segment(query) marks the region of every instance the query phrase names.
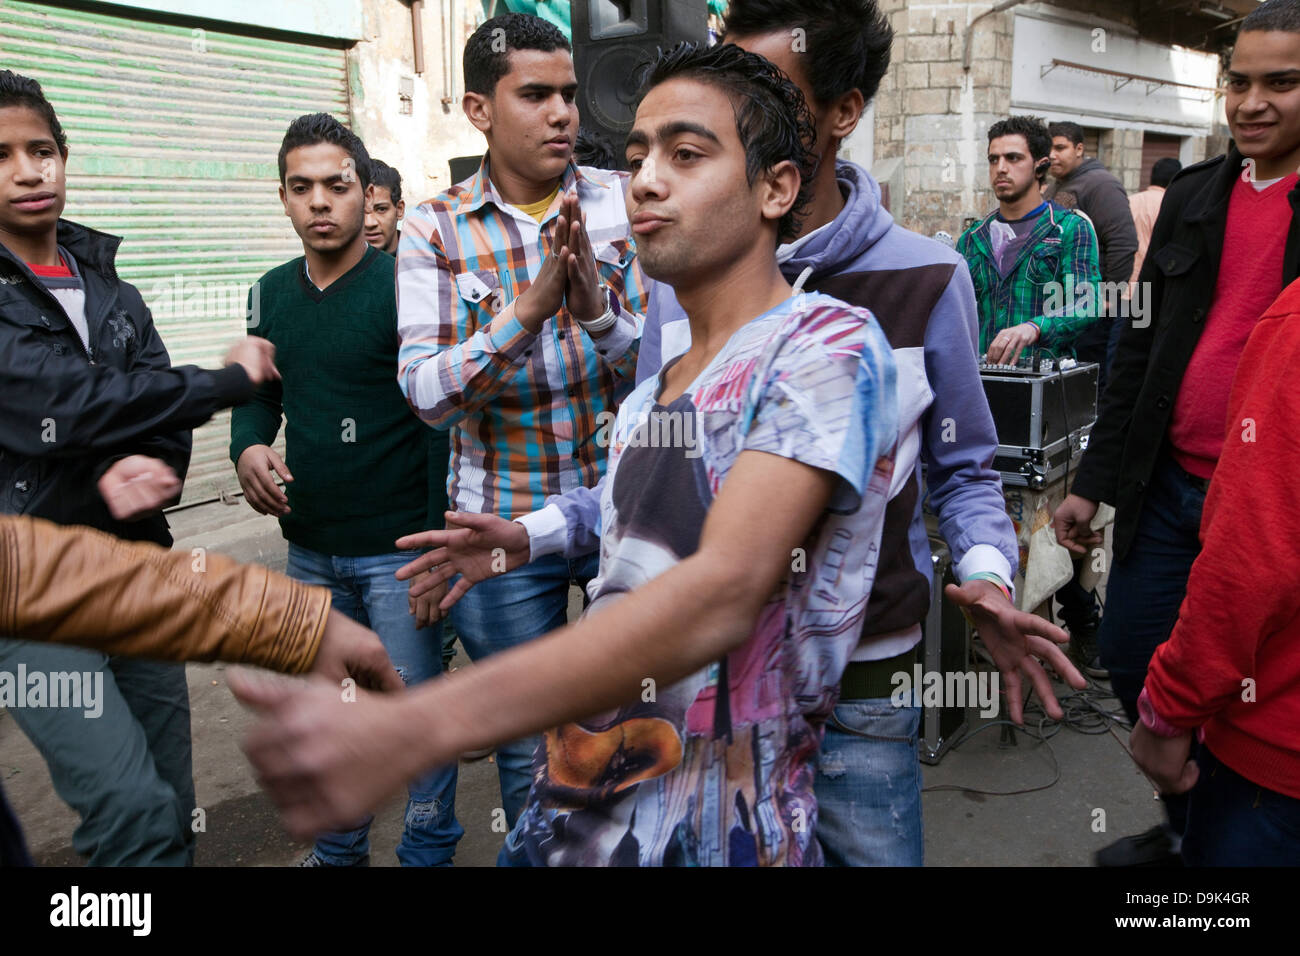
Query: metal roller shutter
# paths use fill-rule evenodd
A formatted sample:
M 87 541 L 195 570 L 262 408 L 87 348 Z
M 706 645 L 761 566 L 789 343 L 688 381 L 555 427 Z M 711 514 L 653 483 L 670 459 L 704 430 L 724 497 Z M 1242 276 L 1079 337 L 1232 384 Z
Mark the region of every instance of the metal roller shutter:
M 1182 138 L 1172 135 L 1145 132 L 1143 138 L 1141 175 L 1139 188 L 1143 190 L 1150 186 L 1151 172 L 1153 165 L 1161 158 L 1172 158 L 1176 160 L 1180 158 Z
M 287 124 L 300 114 L 321 111 L 349 120 L 347 61 L 345 50 L 19 2 L 0 3 L 0 65 L 40 81 L 69 137 L 67 217 L 124 238 L 117 263 L 120 276 L 140 288 L 175 364 L 216 365 L 226 344 L 244 332 L 246 295 L 253 282 L 269 268 L 301 254 L 301 244 L 278 202 L 276 157 Z M 194 449 L 183 505 L 239 490 L 228 455 L 229 412 L 194 432 Z

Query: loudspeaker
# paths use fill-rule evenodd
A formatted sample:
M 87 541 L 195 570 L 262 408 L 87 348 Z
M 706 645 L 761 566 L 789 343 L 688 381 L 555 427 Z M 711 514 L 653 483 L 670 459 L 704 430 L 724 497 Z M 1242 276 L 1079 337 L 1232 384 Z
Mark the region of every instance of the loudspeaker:
M 449 161 L 451 184 L 455 185 L 473 176 L 477 171 L 482 162 L 483 154 L 475 156 L 452 157 Z
M 581 128 L 604 139 L 612 149 L 619 167 L 624 168 L 623 145 L 633 122 L 635 105 L 646 71 L 660 49 L 668 50 L 683 40 L 702 44 L 708 41 L 708 0 L 571 0 L 571 26 Z

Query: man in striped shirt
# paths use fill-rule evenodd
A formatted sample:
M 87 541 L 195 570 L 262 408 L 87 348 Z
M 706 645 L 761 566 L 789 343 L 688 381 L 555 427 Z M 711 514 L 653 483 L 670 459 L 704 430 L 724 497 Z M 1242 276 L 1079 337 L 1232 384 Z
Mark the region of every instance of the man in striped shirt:
M 487 139 L 488 151 L 476 175 L 409 212 L 398 247 L 399 382 L 413 409 L 427 424 L 451 431 L 450 499 L 454 510 L 514 517 L 541 508 L 547 496 L 597 483 L 605 468 L 604 436 L 617 405 L 633 386 L 644 309 L 645 281 L 636 265 L 624 201 L 626 175 L 575 166 L 571 158 L 578 129 L 576 81 L 569 44 L 555 28 L 535 17 L 509 14 L 486 21 L 465 44 L 465 114 Z M 586 584 L 596 571 L 596 555 L 572 562 L 558 555 L 500 576 L 458 604 L 451 618 L 467 652 L 476 660 L 539 636 L 565 623 L 570 583 Z M 499 748 L 498 763 L 506 822 L 512 827 L 528 791 L 535 738 Z

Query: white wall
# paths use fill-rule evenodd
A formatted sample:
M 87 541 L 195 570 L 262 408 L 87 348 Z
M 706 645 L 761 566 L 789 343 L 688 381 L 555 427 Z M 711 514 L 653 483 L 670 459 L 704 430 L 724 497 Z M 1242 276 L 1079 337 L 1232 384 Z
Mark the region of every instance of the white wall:
M 1139 40 L 1133 30 L 1088 16 L 1064 17 L 1060 11 L 1018 10 L 1015 19 L 1011 96 L 1013 113 L 1035 112 L 1049 119 L 1072 119 L 1088 125 L 1143 129 L 1185 135 L 1208 135 L 1219 102 L 1212 92 L 1218 80 L 1218 58 L 1214 55 Z M 1106 70 L 1207 87 L 1206 91 L 1164 86 L 1148 90 L 1149 85 L 1135 79 L 1115 90 L 1122 78 L 1060 67 L 1041 75 L 1053 58 Z M 1096 117 L 1100 122 L 1088 124 L 1085 117 Z

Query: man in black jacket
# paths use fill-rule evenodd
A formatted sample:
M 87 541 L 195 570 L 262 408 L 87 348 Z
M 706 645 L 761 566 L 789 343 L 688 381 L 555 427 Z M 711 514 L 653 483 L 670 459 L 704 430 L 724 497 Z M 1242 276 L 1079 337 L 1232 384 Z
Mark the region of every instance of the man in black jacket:
M 0 445 L 0 512 L 42 517 L 62 524 L 88 525 L 128 539 L 172 544 L 160 507 L 179 496 L 190 453 L 190 431 L 220 409 L 248 399 L 256 384 L 275 376 L 270 344 L 240 340 L 220 371 L 170 367 L 168 355 L 137 289 L 117 278 L 114 261 L 119 239 L 60 219 L 65 202 L 66 136 L 38 83 L 8 71 L 0 71 Z M 46 757 L 56 791 L 83 816 L 72 842 L 94 864 L 187 863 L 192 855 L 191 813 L 193 807 L 188 696 L 183 665 L 125 660 L 83 650 L 3 640 L 0 644 L 0 701 Z M 93 690 L 96 701 L 83 707 L 57 706 L 55 688 L 71 682 Z
M 1295 189 L 1300 158 L 1300 0 L 1268 0 L 1244 19 L 1229 68 L 1224 107 L 1234 142 L 1227 154 L 1184 169 L 1169 185 L 1138 282 L 1148 284 L 1151 322 L 1139 317 L 1125 323 L 1099 417 L 1071 491 L 1053 519 L 1058 541 L 1080 555 L 1101 542 L 1089 526 L 1101 501 L 1115 505 L 1114 556 L 1100 636 L 1102 660 L 1130 720 L 1137 722 L 1137 701 L 1152 653 L 1171 633 L 1199 547 L 1198 531 L 1205 491 L 1225 440 L 1250 440 L 1248 423 L 1227 423 L 1227 398 L 1236 364 L 1254 323 L 1283 288 L 1300 274 L 1300 194 Z M 1187 797 L 1165 797 L 1170 823 L 1113 845 L 1097 855 L 1102 866 L 1176 861 Z

